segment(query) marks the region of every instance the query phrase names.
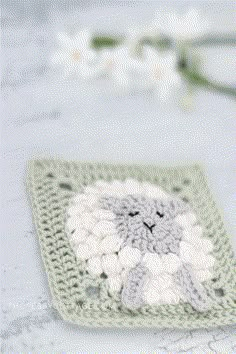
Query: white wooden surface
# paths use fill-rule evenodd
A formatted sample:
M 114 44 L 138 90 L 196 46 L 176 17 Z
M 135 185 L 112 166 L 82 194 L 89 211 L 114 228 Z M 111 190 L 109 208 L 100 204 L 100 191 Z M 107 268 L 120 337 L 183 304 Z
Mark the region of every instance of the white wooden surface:
M 87 25 L 95 30 L 117 32 L 136 21 L 140 23 L 152 17 L 153 11 L 164 4 L 152 1 L 141 2 L 117 1 L 96 3 L 88 2 L 78 2 L 68 11 L 69 6 L 59 2 L 55 7 L 51 1 L 20 2 L 4 0 L 2 13 L 2 86 L 2 171 L 1 182 L 2 194 L 1 257 L 1 292 L 2 316 L 1 327 L 2 353 L 41 353 L 45 352 L 56 353 L 68 352 L 91 353 L 115 353 L 155 352 L 194 353 L 219 352 L 236 353 L 235 326 L 220 327 L 212 330 L 138 330 L 86 329 L 63 322 L 52 307 L 46 277 L 39 254 L 39 247 L 33 226 L 29 204 L 25 188 L 25 166 L 27 159 L 35 157 L 57 157 L 82 160 L 99 161 L 152 163 L 170 165 L 185 163 L 200 162 L 204 164 L 211 188 L 219 207 L 223 210 L 226 226 L 232 237 L 232 245 L 236 251 L 235 156 L 235 118 L 236 108 L 235 101 L 226 97 L 203 91 L 197 92 L 193 111 L 183 112 L 178 106 L 177 99 L 173 99 L 167 104 L 162 104 L 148 94 L 121 95 L 111 90 L 110 84 L 63 80 L 48 66 L 48 59 L 55 46 L 54 33 L 60 29 L 68 29 L 70 24 Z M 234 48 L 218 48 L 204 50 L 205 70 L 215 77 L 235 85 L 236 81 L 233 70 Z M 213 27 L 219 31 L 233 31 L 233 2 L 196 3 L 212 21 Z M 188 2 L 179 2 L 171 5 L 184 8 Z

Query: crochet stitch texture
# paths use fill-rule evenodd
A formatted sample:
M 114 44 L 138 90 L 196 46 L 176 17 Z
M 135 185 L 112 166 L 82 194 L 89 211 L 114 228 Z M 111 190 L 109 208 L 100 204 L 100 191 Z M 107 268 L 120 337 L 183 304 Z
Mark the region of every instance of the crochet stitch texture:
M 235 261 L 229 238 L 225 230 L 221 216 L 211 195 L 202 168 L 196 165 L 169 168 L 154 166 L 120 165 L 54 160 L 29 160 L 27 184 L 30 193 L 35 223 L 41 246 L 41 252 L 48 278 L 54 305 L 65 320 L 87 326 L 144 327 L 165 327 L 190 328 L 209 327 L 234 323 L 236 318 L 236 284 Z M 190 206 L 196 216 L 203 231 L 203 237 L 208 246 L 212 243 L 213 247 L 211 254 L 215 261 L 209 276 L 198 274 L 204 286 L 205 293 L 201 293 L 202 285 L 194 278 L 190 264 L 186 261 L 181 271 L 181 277 L 179 271 L 173 275 L 178 285 L 184 290 L 183 297 L 176 303 L 144 303 L 140 296 L 133 297 L 132 292 L 127 294 L 138 304 L 133 309 L 126 305 L 128 301 L 126 295 L 128 287 L 121 294 L 113 277 L 108 277 L 103 268 L 98 271 L 96 275 L 89 271 L 93 264 L 97 265 L 100 259 L 98 254 L 88 260 L 78 257 L 68 234 L 67 224 L 70 216 L 71 201 L 82 192 L 99 181 L 107 183 L 115 180 L 122 181 L 130 179 L 159 186 L 167 193 L 183 201 Z M 129 272 L 124 278 L 123 283 L 132 284 L 132 278 L 139 279 L 137 290 L 139 292 L 145 282 L 147 272 L 145 266 L 141 264 Z M 192 291 L 193 287 L 199 290 L 201 301 L 199 306 L 199 297 L 195 298 Z M 116 291 L 110 292 L 107 281 L 114 282 Z M 133 248 L 134 253 L 127 253 L 134 259 L 138 257 L 137 248 Z M 164 211 L 159 209 L 157 217 L 162 217 Z M 109 208 L 103 211 L 112 218 Z M 192 305 L 187 300 L 191 292 Z M 160 243 L 155 256 L 159 257 Z M 134 197 L 128 197 L 130 204 Z M 207 306 L 208 298 L 212 306 Z M 137 219 L 141 216 L 134 215 L 133 217 Z M 153 225 L 146 224 L 152 229 Z M 190 258 L 194 255 L 189 252 Z M 120 247 L 119 241 L 116 247 Z M 146 242 L 147 248 L 150 242 Z M 168 260 L 167 265 L 172 264 Z
M 163 304 L 177 304 L 180 300 L 187 301 L 198 311 L 204 311 L 211 305 L 203 287 L 200 283 L 212 277 L 212 269 L 215 259 L 210 253 L 213 245 L 210 240 L 202 237 L 202 228 L 197 222 L 197 218 L 189 204 L 174 196 L 169 195 L 157 185 L 128 178 L 123 181 L 115 180 L 107 182 L 100 180 L 83 188 L 72 200 L 67 212 L 66 231 L 76 256 L 87 263 L 87 270 L 89 274 L 96 277 L 104 273 L 107 278 L 107 288 L 112 297 L 115 291 L 121 295 L 122 303 L 131 310 L 146 304 L 152 305 Z

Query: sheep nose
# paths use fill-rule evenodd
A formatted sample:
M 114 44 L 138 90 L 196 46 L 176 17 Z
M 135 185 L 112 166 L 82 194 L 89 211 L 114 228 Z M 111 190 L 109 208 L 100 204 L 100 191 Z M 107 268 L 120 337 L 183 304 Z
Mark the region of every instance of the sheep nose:
M 143 223 L 145 227 L 147 227 L 152 233 L 153 226 L 154 228 L 156 224 L 149 225 L 148 223 L 144 222 Z

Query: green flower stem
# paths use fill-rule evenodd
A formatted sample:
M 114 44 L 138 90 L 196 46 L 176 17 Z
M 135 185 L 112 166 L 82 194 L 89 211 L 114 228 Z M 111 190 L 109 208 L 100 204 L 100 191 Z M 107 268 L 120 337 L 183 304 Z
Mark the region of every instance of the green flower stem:
M 95 49 L 100 49 L 104 47 L 114 47 L 120 44 L 121 44 L 124 39 L 123 37 L 119 38 L 115 37 L 101 36 L 94 36 L 92 40 L 92 47 Z
M 236 97 L 236 88 L 230 87 L 211 80 L 199 73 L 199 69 L 190 65 L 189 69 L 189 60 L 187 52 L 192 47 L 215 46 L 221 46 L 225 45 L 230 46 L 236 46 L 236 38 L 235 34 L 226 34 L 220 37 L 213 35 L 208 36 L 189 41 L 186 41 L 181 44 L 178 49 L 179 53 L 179 64 L 180 64 L 178 69 L 183 78 L 187 80 L 190 85 L 200 86 L 205 88 L 209 90 L 216 91 L 220 93 Z M 156 37 L 145 37 L 140 41 L 140 45 L 149 45 L 154 47 L 159 50 L 166 50 L 172 48 L 176 49 L 176 44 L 171 38 L 163 36 L 158 36 Z M 105 47 L 115 47 L 124 42 L 125 37 L 96 36 L 92 40 L 92 47 L 98 50 Z
M 181 69 L 183 70 L 179 70 L 180 74 L 187 80 L 194 85 L 203 87 L 209 90 L 213 90 L 223 94 L 226 94 L 232 96 L 236 98 L 236 88 L 231 87 L 223 85 L 219 83 L 212 81 L 208 79 L 204 76 L 199 73 L 186 69 Z
M 191 51 L 192 45 L 187 46 L 186 43 L 179 43 L 178 47 L 179 55 L 179 62 L 186 65 L 179 65 L 178 69 L 183 78 L 188 81 L 190 85 L 195 87 L 200 86 L 212 91 L 216 91 L 220 93 L 236 97 L 236 88 L 230 87 L 211 80 L 206 77 L 200 73 L 200 59 L 197 54 L 192 54 Z
M 148 37 L 144 37 L 141 41 L 141 45 L 149 45 L 154 47 L 160 50 L 165 50 L 169 49 L 173 47 L 173 42 L 170 38 L 162 36 L 159 36 L 155 37 L 151 37 L 153 38 Z
M 234 34 L 227 34 L 229 35 L 224 35 L 220 37 L 219 36 L 211 35 L 202 37 L 198 39 L 196 39 L 190 43 L 191 45 L 195 47 L 206 46 L 235 46 L 236 44 L 236 35 Z
M 217 35 L 213 35 L 205 36 L 198 38 L 194 40 L 185 41 L 185 44 L 195 47 L 206 46 L 214 46 L 218 45 L 235 46 L 236 44 L 236 34 L 226 34 L 220 37 Z M 92 42 L 92 48 L 99 49 L 103 47 L 114 47 L 120 44 L 124 41 L 125 37 L 124 36 L 118 37 L 104 36 L 100 35 L 102 36 L 97 36 L 93 37 Z M 173 40 L 166 36 L 158 36 L 156 37 L 143 37 L 140 44 L 144 45 L 146 44 L 160 49 L 164 48 L 168 49 L 173 47 Z

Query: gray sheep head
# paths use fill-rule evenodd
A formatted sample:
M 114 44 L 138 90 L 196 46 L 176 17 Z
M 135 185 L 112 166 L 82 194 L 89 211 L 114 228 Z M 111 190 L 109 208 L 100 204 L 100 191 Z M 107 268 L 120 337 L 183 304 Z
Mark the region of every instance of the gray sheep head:
M 179 253 L 179 246 L 182 236 L 182 228 L 175 220 L 176 215 L 189 211 L 189 205 L 178 199 L 154 199 L 139 195 L 127 195 L 127 197 L 122 198 L 118 198 L 110 196 L 105 196 L 100 199 L 100 204 L 103 209 L 110 210 L 116 215 L 115 222 L 119 235 L 123 241 L 123 247 L 127 245 L 137 248 L 143 253 L 150 252 L 161 254 L 169 253 L 170 252 L 177 254 Z

